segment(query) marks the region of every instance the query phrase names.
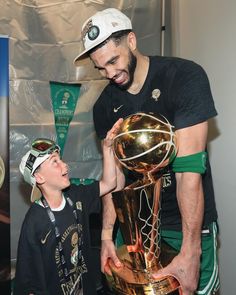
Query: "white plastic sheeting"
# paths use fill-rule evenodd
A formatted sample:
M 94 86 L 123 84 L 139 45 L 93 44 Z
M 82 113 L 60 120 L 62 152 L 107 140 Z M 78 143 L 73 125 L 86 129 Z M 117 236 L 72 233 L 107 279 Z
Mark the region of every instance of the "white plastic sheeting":
M 137 35 L 140 50 L 146 54 L 152 55 L 160 53 L 161 0 L 86 0 L 82 1 L 76 0 L 59 1 L 53 0 L 2 0 L 0 4 L 0 33 L 9 35 L 10 39 L 10 101 L 9 105 L 10 113 L 10 167 L 11 217 L 12 257 L 16 258 L 16 250 L 19 233 L 23 218 L 28 206 L 30 187 L 24 183 L 18 169 L 19 162 L 23 154 L 29 149 L 31 141 L 36 137 L 43 137 L 56 138 L 54 119 L 50 94 L 49 81 L 72 83 L 78 82 L 82 84 L 80 94 L 74 116 L 70 126 L 64 151 L 63 158 L 69 164 L 71 177 L 99 179 L 101 172 L 101 160 L 100 145 L 96 137 L 93 126 L 92 109 L 94 103 L 107 82 L 102 79 L 89 60 L 82 67 L 74 68 L 73 59 L 82 49 L 80 34 L 81 25 L 88 17 L 97 11 L 110 7 L 114 7 L 120 9 L 132 19 L 134 31 Z

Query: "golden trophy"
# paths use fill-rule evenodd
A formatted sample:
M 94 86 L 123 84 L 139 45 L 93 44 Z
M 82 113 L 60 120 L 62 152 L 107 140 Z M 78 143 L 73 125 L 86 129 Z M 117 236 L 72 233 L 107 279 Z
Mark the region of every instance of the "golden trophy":
M 124 190 L 112 193 L 113 200 L 120 226 L 121 233 L 125 244 L 117 249 L 117 254 L 124 266 L 118 269 L 110 259 L 109 262 L 113 277 L 112 290 L 115 294 L 121 295 L 126 294 L 138 295 L 147 294 L 149 295 L 154 294 L 160 295 L 167 294 L 179 294 L 179 282 L 172 276 L 166 276 L 154 281 L 152 273 L 158 271 L 162 266 L 160 260 L 160 200 L 163 168 L 167 166 L 174 157 L 176 153 L 176 148 L 175 135 L 172 127 L 165 117 L 142 113 L 136 113 L 125 118 L 120 129 L 118 134 L 114 140 L 114 152 L 120 163 L 130 170 L 143 174 L 143 178 L 124 188 Z

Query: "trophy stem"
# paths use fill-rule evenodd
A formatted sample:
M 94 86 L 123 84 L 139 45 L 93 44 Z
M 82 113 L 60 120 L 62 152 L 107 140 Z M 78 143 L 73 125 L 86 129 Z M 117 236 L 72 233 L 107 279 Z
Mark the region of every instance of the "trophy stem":
M 160 220 L 159 216 L 160 210 L 161 184 L 161 177 L 156 179 L 150 174 L 146 174 L 143 179 L 132 184 L 121 191 L 112 193 L 115 209 L 119 220 L 121 233 L 125 244 L 116 250 L 119 258 L 123 264 L 123 268 L 116 268 L 112 261 L 108 261 L 113 274 L 114 282 L 113 290 L 115 294 L 151 294 L 155 294 L 159 295 L 166 294 L 179 294 L 170 292 L 178 292 L 179 284 L 175 278 L 170 276 L 161 278 L 160 280 L 154 280 L 152 274 L 162 268 L 159 258 L 160 256 Z

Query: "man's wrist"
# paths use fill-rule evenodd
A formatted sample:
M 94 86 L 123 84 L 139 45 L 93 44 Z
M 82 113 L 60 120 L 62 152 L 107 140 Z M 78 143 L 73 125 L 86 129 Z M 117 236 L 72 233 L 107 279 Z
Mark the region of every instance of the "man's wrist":
M 113 229 L 102 229 L 101 236 L 101 240 L 112 240 Z
M 196 240 L 198 241 L 193 241 L 183 242 L 181 248 L 181 253 L 188 257 L 194 257 L 198 256 L 200 257 L 202 252 L 201 245 L 201 241 Z

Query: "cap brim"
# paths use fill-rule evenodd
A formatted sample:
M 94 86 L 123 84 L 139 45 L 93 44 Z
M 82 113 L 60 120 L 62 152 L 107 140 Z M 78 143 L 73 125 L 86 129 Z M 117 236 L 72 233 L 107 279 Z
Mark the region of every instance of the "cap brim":
M 88 52 L 90 50 L 85 50 L 77 56 L 76 57 L 73 62 L 73 63 L 75 66 L 79 66 L 79 63 L 83 61 L 85 59 L 89 57 Z
M 31 202 L 35 202 L 35 201 L 40 199 L 42 195 L 41 191 L 39 189 L 36 184 L 35 184 L 32 189 L 31 196 Z

